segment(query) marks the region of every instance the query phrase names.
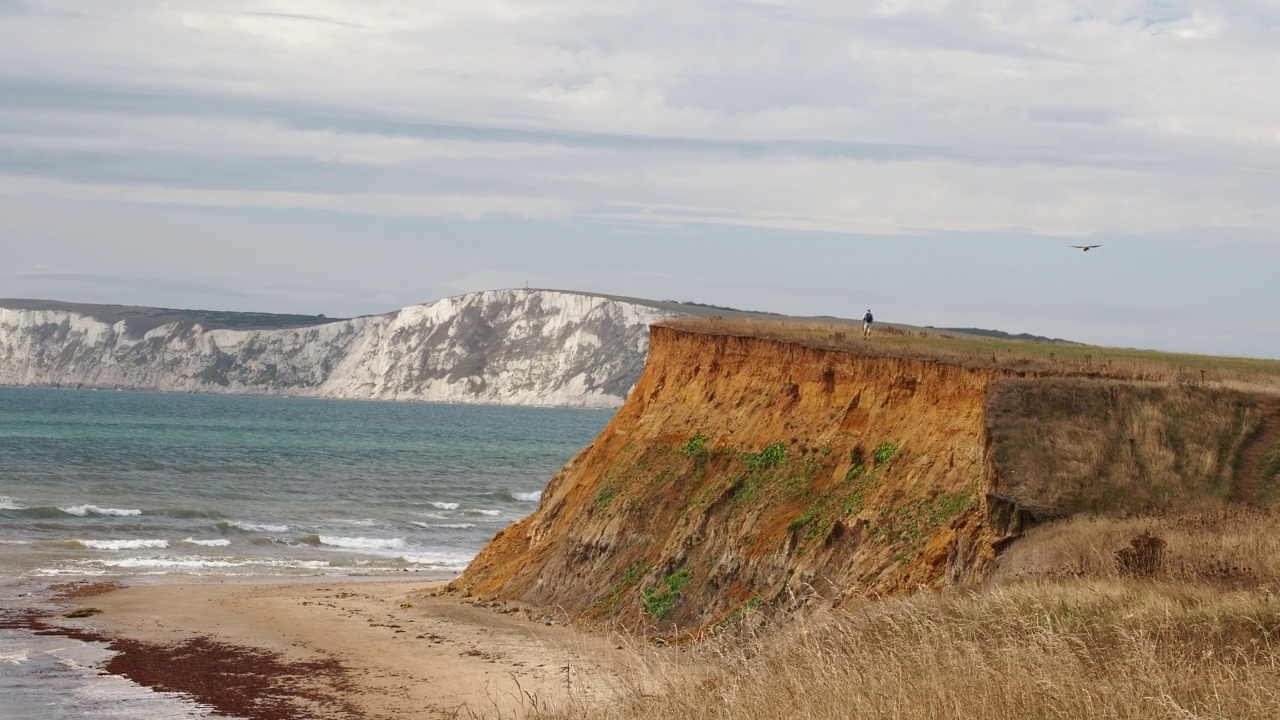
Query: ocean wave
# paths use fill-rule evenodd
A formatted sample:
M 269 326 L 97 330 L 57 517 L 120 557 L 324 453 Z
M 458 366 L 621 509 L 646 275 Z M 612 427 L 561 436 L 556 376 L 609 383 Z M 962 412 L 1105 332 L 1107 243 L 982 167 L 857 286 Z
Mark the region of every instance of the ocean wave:
M 145 512 L 144 515 L 152 516 L 151 515 L 177 519 L 220 519 L 224 516 L 219 512 L 210 510 L 199 510 L 183 508 L 169 508 L 158 510 Z
M 460 507 L 459 503 L 447 502 L 438 502 L 434 501 L 429 503 L 432 506 L 438 509 L 445 510 L 455 510 Z
M 90 569 L 80 566 L 76 566 L 69 568 L 38 568 L 32 572 L 37 575 L 42 576 L 103 576 L 108 574 L 108 571 L 100 569 Z
M 88 504 L 70 507 L 58 508 L 63 512 L 70 515 L 81 517 L 93 515 L 120 517 L 138 516 L 142 514 L 142 511 L 138 509 L 128 509 L 104 508 Z
M 214 559 L 190 556 L 170 556 L 168 557 L 134 557 L 100 561 L 99 565 L 116 568 L 190 571 L 253 568 L 308 569 L 324 569 L 332 566 L 327 562 L 320 560 L 271 559 L 263 558 L 229 559 Z
M 231 545 L 231 541 L 227 539 L 219 539 L 199 540 L 191 538 L 186 538 L 182 542 L 208 547 L 223 547 Z
M 499 516 L 503 513 L 501 510 L 470 509 L 469 509 L 466 509 L 463 514 L 470 515 Z
M 61 509 L 49 506 L 37 507 L 15 508 L 6 510 L 0 509 L 0 513 L 4 513 L 5 517 L 39 520 L 46 520 L 67 519 L 67 513 Z
M 220 529 L 225 530 L 234 528 L 235 529 L 247 532 L 286 532 L 290 529 L 287 525 L 263 523 L 253 523 L 242 521 L 230 521 L 226 522 L 221 522 L 217 524 Z
M 421 565 L 428 565 L 436 568 L 460 572 L 466 568 L 474 556 L 454 553 L 436 553 L 434 554 L 423 554 L 405 555 L 401 557 L 404 562 Z
M 12 652 L 0 653 L 0 664 L 17 665 L 21 665 L 29 660 L 29 649 L 25 648 L 21 648 Z
M 91 549 L 104 550 L 122 550 L 167 548 L 169 544 L 167 540 L 77 540 L 79 544 Z
M 527 492 L 512 491 L 507 489 L 503 489 L 488 494 L 487 497 L 492 497 L 498 500 L 508 502 L 536 502 L 541 499 L 542 490 Z
M 319 535 L 318 537 L 320 544 L 347 549 L 403 549 L 406 545 L 404 538 L 372 538 Z
M 447 529 L 470 529 L 478 527 L 473 523 L 429 523 L 418 521 L 410 521 L 410 524 L 423 528 L 430 529 L 442 528 Z
M 307 535 L 298 539 L 294 539 L 282 537 L 254 537 L 249 540 L 250 545 L 262 547 L 276 546 L 301 548 L 302 547 L 315 547 L 319 545 L 319 537 L 316 535 Z
M 14 498 L 7 496 L 0 496 L 0 510 L 22 510 L 27 509 L 18 503 Z

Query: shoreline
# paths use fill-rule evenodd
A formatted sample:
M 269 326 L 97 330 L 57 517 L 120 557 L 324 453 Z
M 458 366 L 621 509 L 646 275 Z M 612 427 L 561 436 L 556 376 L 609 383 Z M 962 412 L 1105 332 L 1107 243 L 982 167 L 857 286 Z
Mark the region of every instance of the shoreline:
M 38 621 L 35 629 L 82 640 L 105 642 L 118 654 L 103 668 L 146 687 L 183 694 L 198 703 L 247 720 L 281 720 L 300 717 L 358 719 L 489 717 L 517 718 L 573 700 L 609 701 L 627 682 L 622 678 L 637 664 L 636 639 L 574 628 L 540 610 L 440 593 L 449 580 L 338 577 L 319 579 L 311 577 L 106 586 L 85 582 L 83 595 L 71 586 L 54 600 L 93 614 L 72 620 L 60 614 Z

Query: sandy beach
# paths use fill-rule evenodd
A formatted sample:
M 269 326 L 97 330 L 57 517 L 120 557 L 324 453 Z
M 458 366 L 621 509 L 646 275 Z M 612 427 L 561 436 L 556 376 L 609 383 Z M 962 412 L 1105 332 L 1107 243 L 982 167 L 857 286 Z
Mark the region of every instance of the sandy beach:
M 81 619 L 57 619 L 58 626 L 89 639 L 106 639 L 119 654 L 106 669 L 152 688 L 181 691 L 226 713 L 255 718 L 517 718 L 568 699 L 590 697 L 607 702 L 637 658 L 629 640 L 575 629 L 540 611 L 441 594 L 442 581 L 365 581 L 331 579 L 311 582 L 164 584 L 109 589 L 101 594 L 67 593 L 67 599 L 95 613 Z

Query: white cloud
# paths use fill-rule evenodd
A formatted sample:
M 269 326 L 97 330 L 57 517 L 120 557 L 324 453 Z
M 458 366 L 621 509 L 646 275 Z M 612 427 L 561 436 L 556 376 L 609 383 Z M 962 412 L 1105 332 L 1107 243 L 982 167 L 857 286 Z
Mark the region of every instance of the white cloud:
M 434 161 L 491 159 L 516 160 L 560 158 L 577 151 L 550 143 L 508 142 L 475 142 L 370 133 L 301 129 L 271 119 L 248 119 L 178 115 L 136 116 L 120 113 L 81 112 L 73 117 L 47 113 L 6 113 L 0 109 L 0 148 L 46 150 L 55 152 L 106 151 L 131 154 L 159 152 L 195 156 L 291 157 L 310 158 L 324 162 L 380 166 L 402 165 Z M 3 126 L 28 125 L 22 132 L 4 132 Z
M 236 208 L 273 208 L 319 210 L 398 217 L 445 217 L 475 219 L 489 215 L 507 216 L 534 219 L 561 219 L 568 215 L 568 204 L 556 200 L 515 196 L 421 195 L 382 193 L 359 193 L 337 194 L 271 191 L 251 191 L 77 183 L 66 183 L 37 178 L 0 176 L 0 196 L 53 198 L 78 201 Z
M 952 233 L 1085 237 L 1102 235 L 1280 243 L 1280 79 L 1280 9 L 1224 0 L 1203 2 L 975 0 L 887 0 L 875 3 L 714 0 L 363 0 L 118 0 L 0 1 L 0 194 L 15 198 L 217 208 L 309 209 L 392 218 L 512 218 L 565 223 L 601 219 L 636 228 L 764 228 L 916 237 Z

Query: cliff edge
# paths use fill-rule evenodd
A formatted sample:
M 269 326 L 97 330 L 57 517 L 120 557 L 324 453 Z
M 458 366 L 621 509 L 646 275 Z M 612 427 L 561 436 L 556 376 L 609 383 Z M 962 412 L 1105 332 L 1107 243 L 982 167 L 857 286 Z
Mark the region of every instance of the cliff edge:
M 1089 370 L 1014 362 L 969 362 L 877 348 L 833 332 L 828 342 L 808 343 L 694 327 L 676 322 L 651 327 L 649 357 L 635 389 L 605 431 L 552 478 L 535 513 L 496 535 L 449 589 L 480 598 L 559 608 L 579 621 L 611 623 L 672 639 L 732 625 L 750 608 L 782 613 L 818 598 L 840 605 L 846 599 L 968 583 L 982 579 L 1002 550 L 1032 524 L 1081 512 L 1153 512 L 1201 495 L 1230 501 L 1269 501 L 1276 472 L 1243 467 L 1260 442 L 1272 443 L 1278 416 L 1272 395 L 1203 383 L 1160 383 L 1144 378 L 1098 376 L 1091 357 Z

